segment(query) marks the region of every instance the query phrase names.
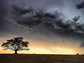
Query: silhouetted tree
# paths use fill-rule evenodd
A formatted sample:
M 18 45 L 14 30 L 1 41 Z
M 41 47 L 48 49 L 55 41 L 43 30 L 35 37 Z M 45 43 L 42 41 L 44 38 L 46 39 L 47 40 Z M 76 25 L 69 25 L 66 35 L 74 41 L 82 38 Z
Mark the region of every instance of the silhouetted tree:
M 17 54 L 17 51 L 24 50 L 29 50 L 28 47 L 27 43 L 28 44 L 30 43 L 26 41 L 22 41 L 23 37 L 16 37 L 16 38 L 9 40 L 7 40 L 7 43 L 4 43 L 0 46 L 4 47 L 4 51 L 5 50 L 9 49 L 15 51 L 14 55 L 15 54 Z
M 79 53 L 75 54 L 78 55 L 79 55 Z

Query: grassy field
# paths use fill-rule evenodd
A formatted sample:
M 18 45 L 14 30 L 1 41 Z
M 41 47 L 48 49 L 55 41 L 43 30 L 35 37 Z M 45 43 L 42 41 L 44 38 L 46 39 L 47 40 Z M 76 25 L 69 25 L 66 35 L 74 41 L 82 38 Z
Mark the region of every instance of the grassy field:
M 45 55 L 41 54 L 43 55 L 39 54 L 0 54 L 0 63 L 84 63 L 84 56 L 80 55 Z

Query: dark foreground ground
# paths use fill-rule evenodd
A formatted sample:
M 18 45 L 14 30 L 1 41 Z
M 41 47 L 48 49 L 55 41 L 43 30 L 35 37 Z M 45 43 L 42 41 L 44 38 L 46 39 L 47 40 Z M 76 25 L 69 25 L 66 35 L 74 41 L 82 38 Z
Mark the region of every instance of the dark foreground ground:
M 16 54 L 0 54 L 0 63 L 84 63 L 84 56 L 80 55 L 41 55 L 37 54 L 39 55 L 35 54 L 20 54 L 14 55 Z

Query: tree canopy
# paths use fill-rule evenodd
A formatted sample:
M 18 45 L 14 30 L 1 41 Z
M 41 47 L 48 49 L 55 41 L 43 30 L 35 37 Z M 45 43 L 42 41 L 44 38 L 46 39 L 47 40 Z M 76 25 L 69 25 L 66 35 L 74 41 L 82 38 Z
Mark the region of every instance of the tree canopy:
M 16 38 L 8 40 L 7 41 L 7 42 L 2 44 L 1 46 L 4 47 L 4 51 L 5 50 L 9 49 L 15 51 L 15 54 L 17 54 L 17 51 L 24 50 L 29 50 L 28 46 L 29 42 L 25 41 L 22 41 L 23 37 L 16 37 Z

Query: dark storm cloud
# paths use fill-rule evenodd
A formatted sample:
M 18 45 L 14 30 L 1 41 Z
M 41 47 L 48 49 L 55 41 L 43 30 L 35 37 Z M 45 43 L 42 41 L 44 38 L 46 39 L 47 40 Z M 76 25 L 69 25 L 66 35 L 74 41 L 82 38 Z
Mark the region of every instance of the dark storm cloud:
M 8 16 L 10 11 L 9 12 L 10 8 L 10 4 L 9 1 L 11 0 L 5 0 L 7 1 L 1 0 L 0 1 L 0 37 L 5 36 L 5 37 L 13 34 L 17 34 L 16 31 L 16 29 L 18 33 L 18 27 L 12 23 L 5 20 L 5 16 L 6 18 Z
M 84 8 L 84 1 L 80 2 L 82 3 L 77 4 L 77 9 L 79 9 Z
M 15 4 L 13 6 L 12 4 L 13 10 L 12 12 L 18 15 L 22 15 L 27 13 L 31 13 L 30 12 L 34 10 L 30 7 L 30 9 L 26 8 L 24 3 L 23 6 L 22 6 L 18 4 L 19 5 Z
M 70 32 L 83 34 L 84 32 L 84 24 L 78 23 L 78 22 L 80 18 L 80 16 L 77 16 L 70 20 L 64 21 L 64 19 L 62 18 L 64 18 L 62 13 L 61 13 L 57 11 L 52 11 L 54 12 L 50 11 L 49 11 L 41 9 L 36 10 L 31 8 L 32 7 L 27 7 L 29 6 L 25 7 L 27 6 L 22 4 L 16 5 L 17 4 L 13 5 L 12 6 L 13 9 L 11 13 L 12 14 L 9 18 L 8 16 L 8 20 L 13 22 L 20 26 L 21 26 L 29 30 L 32 30 L 38 26 L 38 28 L 40 24 L 44 24 L 44 25 L 49 27 L 50 28 L 54 29 L 55 30 L 59 30 L 65 32 Z
M 4 5 L 3 7 L 4 1 L 2 0 L 0 0 L 0 21 L 1 21 L 5 14 L 5 13 L 4 10 L 5 12 Z
M 84 7 L 84 1 L 83 1 L 75 6 L 77 6 L 77 9 L 83 9 Z M 84 47 L 84 42 L 81 42 L 80 47 Z M 80 26 L 79 29 L 83 29 L 81 28 L 82 27 L 84 27 L 84 25 L 81 25 L 81 27 Z M 83 13 L 84 13 L 84 12 L 83 11 Z M 83 17 L 84 17 L 84 16 L 83 15 Z
M 3 1 L 5 0 L 0 0 L 0 17 L 1 15 L 0 20 L 0 34 L 1 32 L 0 36 L 4 34 L 5 35 L 7 36 L 10 35 L 10 33 L 16 35 L 14 34 L 18 35 L 18 34 L 23 36 L 24 34 L 27 37 L 31 36 L 31 39 L 36 33 L 35 38 L 38 32 L 42 35 L 39 36 L 45 35 L 44 36 L 46 35 L 50 41 L 49 37 L 53 38 L 53 36 L 56 35 L 55 39 L 58 36 L 62 37 L 69 38 L 70 41 L 70 37 L 72 39 L 84 40 L 83 39 L 84 36 L 82 36 L 84 32 L 84 26 L 83 22 L 81 25 L 80 19 L 84 16 L 80 16 L 83 15 L 84 11 L 82 13 L 81 11 L 77 9 L 75 5 L 76 5 L 77 0 L 18 0 L 18 2 L 23 2 L 20 4 L 21 3 L 16 3 L 12 5 L 9 3 L 7 2 L 12 2 L 13 4 L 15 0 L 9 0 Z M 38 31 L 31 32 L 31 33 L 29 32 L 25 34 L 26 30 L 22 28 L 25 28 L 29 30 L 30 31 L 38 29 L 36 30 Z M 8 13 L 7 18 L 6 16 L 5 21 L 3 20 L 6 15 L 6 13 Z M 18 31 L 18 27 L 19 26 L 21 27 L 21 31 Z M 6 4 L 7 3 L 11 6 L 7 6 Z M 12 9 L 7 9 L 10 7 L 12 7 Z M 10 16 L 8 12 L 12 12 L 10 14 Z M 78 3 L 79 6 L 78 9 L 80 6 Z M 8 22 L 6 21 L 7 19 L 8 21 Z M 39 38 L 38 35 L 37 38 Z M 68 17 L 70 18 L 65 18 Z M 15 25 L 19 25 L 17 26 Z M 40 32 L 39 30 L 40 28 Z M 8 35 L 6 35 L 7 33 Z M 52 35 L 53 33 L 54 35 Z M 29 6 L 30 5 L 32 6 Z M 65 20 L 66 19 L 68 20 Z M 14 23 L 16 24 L 13 24 Z M 5 34 L 4 33 L 5 31 Z
M 2 0 L 0 0 L 0 32 L 1 32 L 5 31 L 6 29 L 6 22 L 4 21 L 4 17 L 6 17 L 6 16 L 7 12 L 6 14 L 7 11 L 5 7 L 6 5 L 7 7 L 6 1 Z M 1 33 L 0 34 L 3 35 Z

